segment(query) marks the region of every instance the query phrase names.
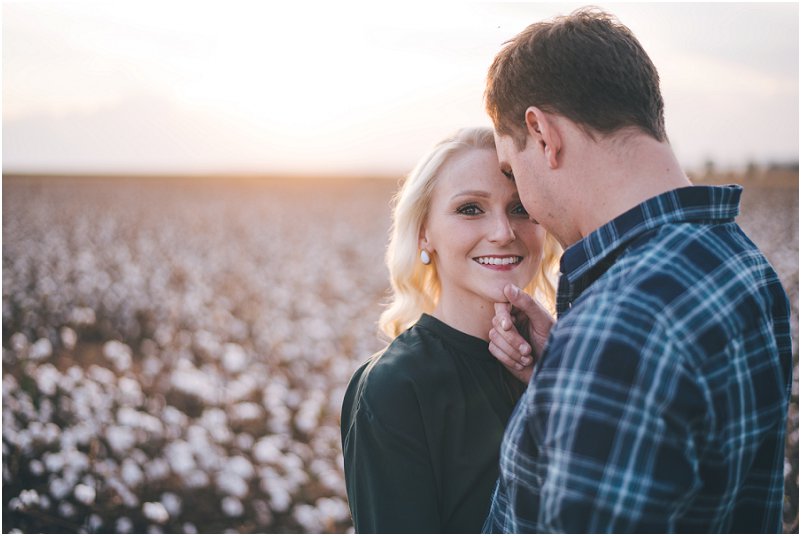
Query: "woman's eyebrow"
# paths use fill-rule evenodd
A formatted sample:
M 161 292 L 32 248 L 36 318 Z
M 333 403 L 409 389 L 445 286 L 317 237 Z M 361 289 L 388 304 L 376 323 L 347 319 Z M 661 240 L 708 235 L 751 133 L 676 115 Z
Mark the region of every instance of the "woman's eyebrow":
M 477 190 L 466 190 L 461 192 L 457 193 L 452 196 L 452 199 L 459 197 L 469 196 L 474 197 L 482 197 L 487 198 L 491 197 L 490 193 L 485 191 Z

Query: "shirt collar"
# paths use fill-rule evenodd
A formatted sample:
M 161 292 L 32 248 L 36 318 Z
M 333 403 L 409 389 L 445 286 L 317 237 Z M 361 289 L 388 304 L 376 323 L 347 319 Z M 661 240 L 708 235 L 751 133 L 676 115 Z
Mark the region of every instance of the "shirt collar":
M 574 298 L 596 278 L 584 282 L 591 271 L 614 260 L 613 254 L 628 243 L 647 232 L 667 223 L 723 223 L 733 221 L 739 213 L 739 203 L 742 187 L 738 185 L 720 186 L 693 186 L 676 189 L 656 196 L 631 209 L 597 229 L 565 250 L 560 263 L 562 278 L 560 282 L 560 293 L 567 291 Z
M 432 332 L 445 342 L 456 348 L 464 355 L 475 357 L 494 359 L 489 351 L 489 342 L 463 332 L 449 325 L 429 314 L 423 313 L 416 324 L 425 328 Z

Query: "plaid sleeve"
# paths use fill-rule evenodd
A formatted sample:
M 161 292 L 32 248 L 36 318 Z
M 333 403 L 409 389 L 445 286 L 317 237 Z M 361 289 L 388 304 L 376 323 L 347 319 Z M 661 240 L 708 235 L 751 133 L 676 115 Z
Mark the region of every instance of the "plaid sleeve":
M 660 326 L 642 320 L 651 315 L 645 306 L 612 304 L 595 308 L 594 314 L 566 315 L 550 339 L 548 353 L 510 423 L 501 458 L 502 478 L 485 530 L 505 532 L 671 532 L 671 512 L 682 512 L 700 486 L 696 463 L 704 438 L 695 424 L 708 418 L 704 390 L 671 354 L 675 352 L 674 344 Z

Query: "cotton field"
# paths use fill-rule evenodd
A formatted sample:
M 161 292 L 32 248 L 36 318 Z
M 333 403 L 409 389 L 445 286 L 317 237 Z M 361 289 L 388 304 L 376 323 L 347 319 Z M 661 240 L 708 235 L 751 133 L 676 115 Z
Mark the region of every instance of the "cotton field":
M 3 178 L 3 532 L 145 532 L 220 533 L 285 532 L 328 533 L 352 531 L 346 499 L 339 431 L 339 414 L 345 386 L 356 366 L 383 346 L 375 327 L 388 287 L 383 260 L 394 181 L 274 182 L 214 179 L 178 180 Z M 747 189 L 742 222 L 779 271 L 792 300 L 797 335 L 798 271 L 798 179 L 792 188 Z M 786 530 L 797 530 L 798 479 L 797 379 L 788 440 Z

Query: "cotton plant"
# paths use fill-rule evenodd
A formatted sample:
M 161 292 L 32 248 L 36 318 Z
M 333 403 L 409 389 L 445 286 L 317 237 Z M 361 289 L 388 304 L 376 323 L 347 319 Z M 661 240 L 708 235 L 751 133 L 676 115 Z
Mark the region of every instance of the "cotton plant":
M 291 196 L 210 196 L 205 193 L 149 191 L 125 185 L 76 191 L 55 184 L 40 191 L 11 190 L 4 220 L 3 473 L 6 505 L 14 505 L 6 531 L 65 530 L 69 532 L 192 532 L 250 527 L 258 532 L 345 531 L 350 529 L 341 463 L 331 439 L 338 428 L 338 406 L 349 372 L 382 344 L 375 337 L 375 321 L 387 283 L 381 260 L 388 220 L 388 190 L 366 210 L 358 196 L 335 194 L 324 199 Z M 321 223 L 323 227 L 291 224 L 299 212 Z M 314 305 L 320 295 L 327 296 L 325 308 Z M 203 508 L 186 507 L 202 496 Z

